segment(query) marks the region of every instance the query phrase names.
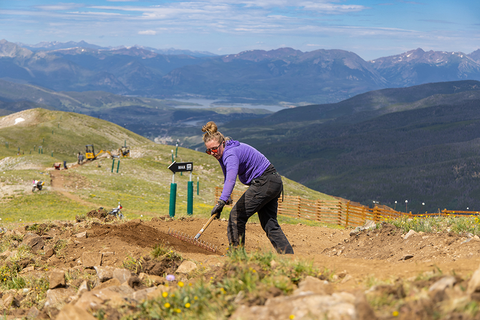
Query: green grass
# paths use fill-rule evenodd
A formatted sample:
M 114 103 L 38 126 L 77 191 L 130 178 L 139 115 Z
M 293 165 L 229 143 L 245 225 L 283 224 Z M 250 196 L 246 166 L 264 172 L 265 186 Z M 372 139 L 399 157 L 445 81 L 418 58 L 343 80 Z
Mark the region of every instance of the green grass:
M 42 190 L 41 192 L 25 195 L 20 197 L 16 197 L 0 206 L 0 214 L 1 222 L 5 223 L 20 222 L 37 222 L 49 220 L 73 220 L 76 215 L 84 214 L 90 210 L 90 208 L 69 199 L 56 192 L 46 191 Z
M 466 233 L 470 233 L 474 235 L 480 235 L 480 218 L 474 216 L 456 217 L 452 216 L 442 217 L 425 217 L 420 216 L 411 218 L 404 217 L 397 219 L 387 221 L 390 223 L 401 229 L 405 233 L 411 230 L 418 232 L 424 232 L 428 233 L 443 232 Z

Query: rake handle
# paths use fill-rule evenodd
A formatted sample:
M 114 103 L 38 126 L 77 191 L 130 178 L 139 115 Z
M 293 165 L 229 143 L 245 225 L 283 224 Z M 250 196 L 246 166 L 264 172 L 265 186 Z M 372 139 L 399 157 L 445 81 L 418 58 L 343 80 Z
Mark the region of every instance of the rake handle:
M 211 216 L 207 222 L 206 222 L 202 228 L 197 234 L 197 235 L 193 238 L 197 240 L 205 230 L 210 224 L 213 220 L 218 214 L 218 213 L 216 214 Z

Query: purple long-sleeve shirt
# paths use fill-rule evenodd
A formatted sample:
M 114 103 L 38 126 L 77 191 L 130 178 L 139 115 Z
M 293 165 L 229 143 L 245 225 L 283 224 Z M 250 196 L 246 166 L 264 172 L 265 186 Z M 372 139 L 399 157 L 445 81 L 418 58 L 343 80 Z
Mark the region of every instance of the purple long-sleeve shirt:
M 269 161 L 265 156 L 250 145 L 233 140 L 226 141 L 226 145 L 222 157 L 218 160 L 221 166 L 225 178 L 223 190 L 220 199 L 226 201 L 228 200 L 235 186 L 237 174 L 241 183 L 246 185 L 250 184 L 252 180 L 262 175 L 271 163 Z

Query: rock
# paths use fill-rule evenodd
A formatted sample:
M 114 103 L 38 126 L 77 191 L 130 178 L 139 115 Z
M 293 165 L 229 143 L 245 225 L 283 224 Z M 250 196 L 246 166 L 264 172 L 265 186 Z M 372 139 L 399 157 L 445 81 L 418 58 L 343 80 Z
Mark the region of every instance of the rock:
M 443 291 L 447 289 L 448 288 L 452 288 L 455 284 L 457 281 L 457 279 L 453 276 L 447 276 L 443 277 L 430 286 L 429 291 L 435 291 L 439 290 Z
M 27 319 L 35 319 L 39 316 L 40 312 L 35 306 L 32 306 L 29 310 L 27 314 Z
M 352 279 L 354 278 L 349 274 L 347 274 L 341 281 L 340 283 L 343 284 L 351 280 Z
M 144 278 L 144 280 L 151 282 L 151 284 L 156 285 L 163 285 L 166 281 L 166 279 L 164 277 L 155 275 L 148 275 L 144 274 L 147 275 L 142 278 L 143 277 L 139 277 L 142 282 Z
M 375 229 L 376 227 L 376 223 L 372 220 L 366 219 L 364 225 L 363 224 L 363 229 L 366 230 Z
M 50 289 L 54 289 L 60 287 L 65 287 L 66 283 L 65 278 L 65 272 L 63 271 L 53 271 L 48 274 L 49 283 L 49 287 Z
M 349 293 L 342 292 L 329 295 L 311 294 L 292 296 L 284 296 L 268 299 L 264 306 L 256 306 L 248 307 L 243 305 L 238 308 L 230 318 L 231 320 L 248 319 L 264 320 L 277 319 L 329 319 L 348 320 L 359 319 L 355 305 L 356 297 Z
M 86 231 L 79 233 L 75 234 L 75 237 L 78 238 L 87 238 L 87 232 Z
M 76 293 L 73 289 L 69 288 L 58 288 L 56 289 L 51 289 L 47 290 L 46 297 L 45 307 L 50 307 L 57 308 L 67 301 L 70 297 L 75 295 Z
M 111 279 L 106 281 L 102 283 L 100 283 L 96 286 L 95 286 L 94 290 L 98 290 L 106 288 L 113 286 L 120 286 L 121 284 L 121 283 L 118 279 L 114 278 Z
M 176 273 L 179 273 L 188 274 L 197 269 L 197 265 L 194 262 L 186 260 L 187 261 L 183 261 L 179 267 L 177 268 Z
M 99 298 L 90 291 L 82 294 L 82 295 L 77 301 L 74 305 L 82 309 L 87 310 L 95 310 L 99 309 L 102 305 L 103 304 L 103 300 Z
M 474 293 L 475 292 L 480 292 L 480 266 L 473 274 L 470 280 L 469 281 L 467 288 L 467 294 L 470 295 Z
M 333 293 L 333 289 L 331 285 L 327 281 L 316 278 L 311 276 L 308 276 L 298 284 L 298 289 L 294 290 L 293 295 L 310 294 L 320 294 L 324 295 Z
M 276 269 L 278 266 L 279 265 L 275 260 L 271 260 L 270 265 L 271 269 Z
M 137 291 L 132 294 L 133 299 L 140 302 L 146 300 L 148 296 L 148 294 L 153 292 L 158 289 L 155 287 L 149 287 L 151 288 L 147 288 L 140 290 Z
M 9 292 L 9 293 L 4 294 L 2 298 L 3 300 L 3 306 L 6 308 L 8 308 L 12 306 L 15 306 L 15 297 L 13 293 Z
M 405 240 L 409 238 L 411 236 L 416 234 L 418 233 L 413 230 L 409 230 L 405 235 L 403 239 Z
M 131 288 L 127 286 L 108 286 L 110 287 L 99 289 L 95 288 L 95 289 L 91 291 L 95 296 L 105 301 L 108 301 L 109 305 L 113 307 L 118 307 L 124 304 L 128 299 L 132 299 L 135 291 Z
M 411 254 L 407 254 L 405 255 L 401 258 L 398 260 L 401 261 L 408 260 L 413 258 L 415 256 Z
M 113 273 L 115 269 L 116 268 L 108 266 L 104 267 L 96 266 L 93 268 L 96 270 L 98 278 L 100 282 L 104 282 L 113 278 Z
M 75 305 L 68 304 L 63 307 L 55 319 L 58 320 L 94 320 L 97 319 L 90 314 L 84 309 Z
M 77 295 L 80 296 L 85 292 L 88 292 L 89 290 L 88 284 L 87 280 L 84 280 L 80 285 L 77 291 Z
M 112 276 L 120 281 L 120 283 L 122 283 L 127 282 L 130 277 L 131 277 L 131 273 L 129 270 L 122 268 L 117 268 L 113 270 Z
M 25 245 L 31 248 L 33 252 L 43 249 L 45 243 L 42 237 L 41 237 L 36 234 L 28 232 L 24 237 L 22 242 L 21 245 Z
M 82 258 L 81 260 L 84 268 L 92 268 L 96 266 L 101 266 L 102 258 L 102 254 L 100 253 L 93 253 L 85 252 L 82 254 Z

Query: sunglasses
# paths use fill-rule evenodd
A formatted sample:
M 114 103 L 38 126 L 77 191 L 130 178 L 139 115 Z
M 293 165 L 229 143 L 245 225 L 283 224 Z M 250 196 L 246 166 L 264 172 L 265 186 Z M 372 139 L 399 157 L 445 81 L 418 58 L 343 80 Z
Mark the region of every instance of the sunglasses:
M 223 140 L 218 146 L 213 148 L 208 149 L 207 148 L 205 152 L 210 155 L 213 153 L 218 153 L 220 147 L 223 143 Z

